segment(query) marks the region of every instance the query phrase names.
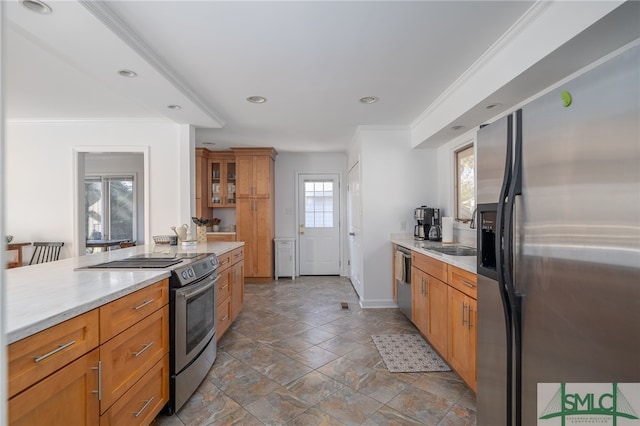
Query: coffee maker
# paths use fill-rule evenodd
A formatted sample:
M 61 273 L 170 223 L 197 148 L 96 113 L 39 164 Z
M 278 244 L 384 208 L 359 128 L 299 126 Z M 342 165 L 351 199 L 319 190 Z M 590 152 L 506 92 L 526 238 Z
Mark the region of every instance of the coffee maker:
M 414 229 L 414 238 L 417 240 L 429 240 L 429 231 L 432 223 L 432 219 L 434 214 L 434 208 L 429 208 L 425 205 L 414 209 L 414 219 L 418 222 Z
M 428 239 L 432 241 L 442 241 L 441 224 L 441 210 L 437 208 L 432 209 L 431 225 L 429 229 L 428 235 Z

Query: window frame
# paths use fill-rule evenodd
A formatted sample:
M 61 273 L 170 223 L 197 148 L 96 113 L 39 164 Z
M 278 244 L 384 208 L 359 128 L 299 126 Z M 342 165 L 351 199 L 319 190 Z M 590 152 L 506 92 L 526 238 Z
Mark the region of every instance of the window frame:
M 457 148 L 453 152 L 453 165 L 454 183 L 453 187 L 454 197 L 454 220 L 463 223 L 468 223 L 472 221 L 472 217 L 461 217 L 460 214 L 460 202 L 459 204 L 460 194 L 459 170 L 460 164 L 460 154 L 465 152 L 470 149 L 473 157 L 473 168 L 474 172 L 473 187 L 473 209 L 469 216 L 473 216 L 473 211 L 476 206 L 476 181 L 475 172 L 476 168 L 475 157 L 475 141 L 471 140 Z

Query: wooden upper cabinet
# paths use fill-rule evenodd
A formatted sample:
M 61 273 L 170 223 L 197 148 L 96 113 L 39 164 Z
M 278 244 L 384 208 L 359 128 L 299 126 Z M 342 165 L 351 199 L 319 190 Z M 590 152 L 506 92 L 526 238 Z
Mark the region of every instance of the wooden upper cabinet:
M 261 198 L 268 198 L 273 196 L 274 170 L 274 162 L 276 151 L 272 148 L 232 148 L 236 157 L 237 177 L 237 197 L 242 198 L 254 197 Z
M 236 163 L 233 153 L 229 152 L 210 152 L 210 156 L 207 175 L 208 179 L 208 207 L 236 207 Z

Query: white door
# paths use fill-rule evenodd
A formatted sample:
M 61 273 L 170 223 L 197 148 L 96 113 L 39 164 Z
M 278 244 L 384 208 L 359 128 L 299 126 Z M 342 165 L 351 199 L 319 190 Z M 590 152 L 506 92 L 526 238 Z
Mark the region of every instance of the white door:
M 339 176 L 335 174 L 302 174 L 298 175 L 299 207 L 299 275 L 340 275 L 339 210 L 340 193 L 339 188 Z
M 349 248 L 349 275 L 353 286 L 362 300 L 362 283 L 363 263 L 361 227 L 362 219 L 360 181 L 360 170 L 359 163 L 356 163 L 348 173 L 347 204 L 347 220 Z

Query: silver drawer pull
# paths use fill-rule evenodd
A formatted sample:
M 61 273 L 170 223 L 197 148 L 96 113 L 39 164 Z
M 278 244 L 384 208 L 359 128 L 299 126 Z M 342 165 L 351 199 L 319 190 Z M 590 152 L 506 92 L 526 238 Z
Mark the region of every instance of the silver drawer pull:
M 48 353 L 41 356 L 38 356 L 34 358 L 34 362 L 37 363 L 71 346 L 77 342 L 74 340 L 62 345 Z
M 154 299 L 150 299 L 142 303 L 142 304 L 133 308 L 136 310 L 138 310 L 148 305 L 154 301 Z
M 226 289 L 227 287 L 228 289 L 228 283 L 224 285 L 221 289 L 222 290 Z
M 134 357 L 138 357 L 140 355 L 155 343 L 153 342 L 149 342 L 151 343 L 146 344 L 141 350 L 135 353 L 134 352 Z
M 98 366 L 96 367 L 92 367 L 92 370 L 97 370 L 98 372 L 98 389 L 92 391 L 93 394 L 97 394 L 98 396 L 98 400 L 101 401 L 102 397 L 102 365 L 101 361 L 98 361 Z
M 222 319 L 222 321 L 226 321 L 228 319 L 228 315 L 225 315 Z
M 152 401 L 153 401 L 154 397 L 152 397 L 148 400 L 144 401 L 145 402 L 142 408 L 138 411 L 133 413 L 135 417 L 139 417 L 142 413 L 148 406 Z
M 464 280 L 462 280 L 462 283 L 468 287 L 473 288 L 475 288 L 475 285 L 471 283 Z

